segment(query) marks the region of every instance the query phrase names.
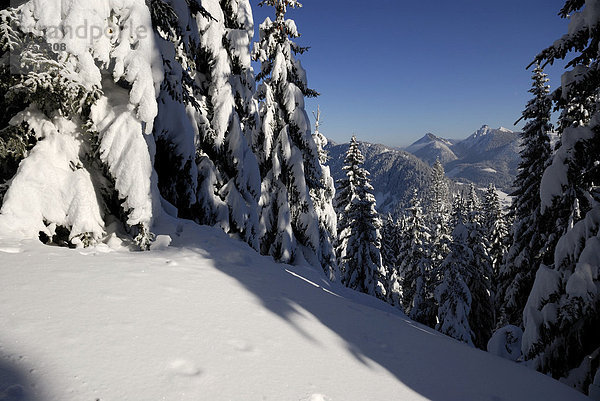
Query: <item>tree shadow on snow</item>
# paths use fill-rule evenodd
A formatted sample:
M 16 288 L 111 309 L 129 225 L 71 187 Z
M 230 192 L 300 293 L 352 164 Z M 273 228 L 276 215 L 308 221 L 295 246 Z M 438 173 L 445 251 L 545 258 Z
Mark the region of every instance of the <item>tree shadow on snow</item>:
M 42 401 L 40 398 L 34 395 L 36 385 L 32 381 L 30 375 L 21 369 L 17 367 L 17 364 L 4 356 L 0 355 L 0 401 Z
M 514 394 L 520 398 L 527 394 L 536 395 L 524 380 L 518 380 L 523 368 L 512 366 L 501 370 L 511 372 L 500 381 L 512 382 L 509 389 L 498 382 L 497 370 L 481 371 L 486 357 L 497 365 L 512 362 L 498 360 L 489 354 L 468 347 L 410 320 L 399 310 L 373 297 L 358 293 L 328 281 L 323 273 L 314 268 L 273 263 L 271 258 L 252 253 L 245 243 L 230 240 L 221 231 L 204 228 L 196 235 L 183 235 L 173 241 L 173 246 L 198 247 L 199 243 L 203 251 L 208 252 L 216 268 L 236 280 L 259 299 L 264 307 L 290 324 L 304 336 L 320 346 L 319 339 L 306 332 L 297 322 L 306 311 L 316 318 L 345 341 L 348 352 L 364 365 L 374 369 L 378 365 L 386 369 L 407 387 L 427 398 L 434 400 L 459 400 L 470 399 L 478 393 L 470 392 L 476 379 L 478 389 L 491 387 L 499 389 L 500 393 Z M 188 227 L 179 231 L 188 231 Z

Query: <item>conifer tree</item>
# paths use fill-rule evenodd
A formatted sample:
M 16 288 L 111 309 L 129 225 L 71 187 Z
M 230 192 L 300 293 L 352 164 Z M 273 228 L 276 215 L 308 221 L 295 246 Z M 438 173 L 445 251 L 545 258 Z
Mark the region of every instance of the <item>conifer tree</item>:
M 432 185 L 428 195 L 427 210 L 431 235 L 430 242 L 430 256 L 432 267 L 432 288 L 434 288 L 440 276 L 440 271 L 441 265 L 450 252 L 450 243 L 452 242 L 450 220 L 450 196 L 447 181 L 443 166 L 438 158 L 433 166 Z
M 150 7 L 153 26 L 161 53 L 164 75 L 158 100 L 158 114 L 154 124 L 154 136 L 156 143 L 155 167 L 158 177 L 158 186 L 162 197 L 178 209 L 178 217 L 193 218 L 191 208 L 196 202 L 198 183 L 198 172 L 196 162 L 196 125 L 194 119 L 189 117 L 188 108 L 201 113 L 201 106 L 198 100 L 201 96 L 200 89 L 195 80 L 199 34 L 196 21 L 189 7 L 181 0 L 176 8 L 161 0 L 153 0 Z
M 441 264 L 440 279 L 435 289 L 435 295 L 438 306 L 438 322 L 435 326 L 437 330 L 449 336 L 473 346 L 473 338 L 474 334 L 470 327 L 470 316 L 472 300 L 470 291 L 466 283 L 466 279 L 468 275 L 469 261 L 472 251 L 469 247 L 469 233 L 466 226 L 467 220 L 462 198 L 459 194 L 455 199 L 453 207 L 452 222 L 454 227 L 452 233 L 452 241 L 450 245 L 450 252 Z
M 254 95 L 256 91 L 255 74 L 251 64 L 252 58 L 250 49 L 254 36 L 254 23 L 252 11 L 249 0 L 220 0 L 221 6 L 223 11 L 225 28 L 224 46 L 229 56 L 232 73 L 230 81 L 233 91 L 236 111 L 240 119 L 241 126 L 247 141 L 254 147 L 253 141 L 256 137 L 259 127 L 258 102 Z
M 315 114 L 315 130 L 313 134 L 313 138 L 317 146 L 322 174 L 319 186 L 310 189 L 311 197 L 315 206 L 319 221 L 320 245 L 321 252 L 318 256 L 325 273 L 332 281 L 336 280 L 339 273 L 334 248 L 337 237 L 337 216 L 333 204 L 333 200 L 335 196 L 335 185 L 330 173 L 330 169 L 327 165 L 329 156 L 325 148 L 327 144 L 327 139 L 320 131 L 321 116 L 320 107 Z
M 498 273 L 501 262 L 506 251 L 506 238 L 508 234 L 508 230 L 504 215 L 496 188 L 494 184 L 489 184 L 488 188 L 485 194 L 482 209 L 482 223 L 489 249 L 489 253 L 493 268 L 494 276 Z
M 355 137 L 353 137 L 346 155 L 344 169 L 346 173 L 346 177 L 337 182 L 339 190 L 336 196 L 335 204 L 338 212 L 338 244 L 336 249 L 341 272 L 341 282 L 346 286 L 385 300 L 386 292 L 385 285 L 386 273 L 380 253 L 381 241 L 380 231 L 382 224 L 375 209 L 376 204 L 369 178 L 369 174 L 362 166 L 364 162 L 364 157 L 360 151 Z
M 202 6 L 182 0 L 171 5 L 160 0 L 153 0 L 151 4 L 153 26 L 158 35 L 165 74 L 159 99 L 159 114 L 156 120 L 154 133 L 157 143 L 155 164 L 159 179 L 159 188 L 163 197 L 177 207 L 179 216 L 193 219 L 202 224 L 219 225 L 227 232 L 237 234 L 254 248 L 258 248 L 258 225 L 257 204 L 260 188 L 258 164 L 247 139 L 252 134 L 245 134 L 240 111 L 245 112 L 248 101 L 252 106 L 253 73 L 250 65 L 248 29 L 253 27 L 250 8 L 231 1 L 220 3 L 216 0 L 205 1 Z
M 431 286 L 432 276 L 432 270 L 429 245 L 430 233 L 424 217 L 420 199 L 417 190 L 414 190 L 407 218 L 403 242 L 406 249 L 399 269 L 402 277 L 402 286 L 403 306 L 406 314 L 413 319 L 429 326 L 435 325 L 435 317 L 436 311 L 434 306 L 433 293 Z
M 398 249 L 397 226 L 396 222 L 388 212 L 388 214 L 383 222 L 382 231 L 382 243 L 381 252 L 384 265 L 388 268 L 397 266 L 398 262 Z
M 440 215 L 445 214 L 449 214 L 449 207 L 450 197 L 447 180 L 443 166 L 438 157 L 432 167 L 432 181 L 431 188 L 428 195 L 428 213 L 432 215 L 438 214 Z
M 487 343 L 491 336 L 495 320 L 494 309 L 491 296 L 492 284 L 492 270 L 491 263 L 488 253 L 488 248 L 481 220 L 480 202 L 473 184 L 471 184 L 466 199 L 466 217 L 467 243 L 470 251 L 466 271 L 466 283 L 472 297 L 471 309 L 469 316 L 469 325 L 473 333 L 473 344 L 480 349 L 486 349 Z
M 489 184 L 488 188 L 485 194 L 482 209 L 482 222 L 485 239 L 488 247 L 487 252 L 489 256 L 491 267 L 492 301 L 496 307 L 497 282 L 499 270 L 507 249 L 506 245 L 508 233 L 508 229 L 502 209 L 497 191 L 494 184 Z
M 542 216 L 558 223 L 554 226 L 559 237 L 554 250 L 539 268 L 523 314 L 524 332 L 522 349 L 526 359 L 537 369 L 556 378 L 564 378 L 565 382 L 584 392 L 596 391 L 600 385 L 599 360 L 600 340 L 596 334 L 600 326 L 599 297 L 600 282 L 596 273 L 600 265 L 600 241 L 598 230 L 600 223 L 600 191 L 597 185 L 600 181 L 600 170 L 598 162 L 600 158 L 600 117 L 597 100 L 593 106 L 576 104 L 576 99 L 597 99 L 600 77 L 598 70 L 600 34 L 596 28 L 600 22 L 600 16 L 592 2 L 574 1 L 568 0 L 559 14 L 564 18 L 570 17 L 569 32 L 536 57 L 535 62 L 551 63 L 557 59 L 564 59 L 574 50 L 574 57 L 568 62 L 561 81 L 560 96 L 577 109 L 590 109 L 591 115 L 588 124 L 566 124 L 558 147 L 543 175 L 540 192 Z
M 302 7 L 297 0 L 263 0 L 258 5 L 274 6 L 276 14 L 275 22 L 268 18 L 260 25 L 260 41 L 255 44 L 253 58 L 261 63 L 261 70 L 257 76 L 259 86 L 257 95 L 260 102 L 261 125 L 253 142 L 259 162 L 262 181 L 262 195 L 259 203 L 261 210 L 261 249 L 263 253 L 272 255 L 278 260 L 284 262 L 300 261 L 304 258 L 318 264 L 322 248 L 319 218 L 310 194 L 311 189 L 315 190 L 321 186 L 323 175 L 318 148 L 310 132 L 309 120 L 304 108 L 304 97 L 318 95 L 315 91 L 308 88 L 305 71 L 295 56 L 307 51 L 292 41 L 299 36 L 295 22 L 284 18 L 288 7 Z
M 382 234 L 382 246 L 381 251 L 383 263 L 387 272 L 386 282 L 387 302 L 393 305 L 401 307 L 401 288 L 399 272 L 398 270 L 400 263 L 399 254 L 400 256 L 401 222 L 393 219 L 389 212 L 383 223 Z
M 87 4 L 89 13 L 82 13 L 75 7 L 63 9 L 61 29 L 73 29 L 77 26 L 98 26 L 112 29 L 112 37 L 103 36 L 89 44 L 79 37 L 66 35 L 51 44 L 51 31 L 57 29 L 40 16 L 47 12 L 45 3 L 29 2 L 16 9 L 2 9 L 0 17 L 0 43 L 3 61 L 2 101 L 10 104 L 3 119 L 11 125 L 1 134 L 12 166 L 20 158 L 19 171 L 9 170 L 10 182 L 2 182 L 4 194 L 1 214 L 15 230 L 29 237 L 39 236 L 42 241 L 74 246 L 89 245 L 99 241 L 105 233 L 107 221 L 118 220 L 142 249 L 148 249 L 153 236 L 150 230 L 160 209 L 160 200 L 153 164 L 154 140 L 150 134 L 157 111 L 156 98 L 162 76 L 161 62 L 156 53 L 154 35 L 139 36 L 129 28 L 135 26 L 151 30 L 149 9 L 145 3 L 130 3 L 119 6 L 94 2 Z M 31 201 L 24 204 L 23 197 Z M 55 53 L 54 46 L 61 50 Z
M 203 224 L 219 225 L 227 232 L 238 234 L 253 247 L 258 248 L 258 237 L 259 229 L 257 207 L 260 190 L 260 177 L 257 160 L 247 139 L 238 109 L 244 111 L 240 92 L 245 90 L 241 84 L 251 73 L 248 50 L 244 48 L 249 40 L 247 30 L 251 27 L 249 9 L 242 9 L 241 15 L 224 15 L 228 13 L 240 12 L 239 2 L 221 2 L 217 0 L 212 0 L 201 3 L 207 13 L 195 12 L 199 33 L 197 72 L 196 80 L 200 88 L 201 98 L 201 112 L 195 115 L 198 132 L 197 146 L 198 186 L 197 204 L 194 219 Z M 232 38 L 240 38 L 245 36 L 241 43 L 233 42 Z M 249 26 L 240 25 L 240 20 Z
M 511 234 L 512 240 L 506 257 L 499 271 L 499 285 L 497 297 L 500 311 L 500 324 L 522 325 L 522 312 L 532 287 L 536 269 L 542 260 L 546 242 L 542 235 L 543 229 L 540 214 L 540 184 L 542 175 L 551 154 L 549 132 L 553 129 L 550 122 L 552 103 L 549 95 L 548 79 L 541 67 L 536 66 L 532 76 L 533 82 L 530 92 L 535 96 L 528 103 L 522 118 L 528 120 L 521 135 L 522 141 L 521 160 L 516 180 L 512 207 L 515 219 Z
M 337 181 L 337 189 L 334 204 L 338 219 L 338 231 L 336 247 L 336 254 L 338 258 L 338 262 L 341 262 L 345 254 L 347 246 L 347 239 L 351 222 L 349 214 L 350 212 L 349 208 L 352 203 L 353 198 L 356 197 L 356 189 L 361 175 L 367 174 L 361 167 L 364 162 L 364 157 L 360 151 L 356 138 L 353 136 L 350 142 L 344 161 L 343 169 L 345 172 L 345 177 Z

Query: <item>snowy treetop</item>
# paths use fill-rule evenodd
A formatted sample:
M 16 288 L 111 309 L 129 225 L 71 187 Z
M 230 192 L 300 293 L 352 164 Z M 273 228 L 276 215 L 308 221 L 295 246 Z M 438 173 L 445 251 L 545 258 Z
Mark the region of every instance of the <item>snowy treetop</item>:
M 94 86 L 101 87 L 102 73 L 101 68 L 109 68 L 115 82 L 124 81 L 131 85 L 130 95 L 130 103 L 135 106 L 138 118 L 147 124 L 146 133 L 151 132 L 153 121 L 158 111 L 156 101 L 163 75 L 162 64 L 155 42 L 150 13 L 145 1 L 141 0 L 105 0 L 92 2 L 85 0 L 70 0 L 59 2 L 51 2 L 39 0 L 32 0 L 21 6 L 19 16 L 19 26 L 24 32 L 43 37 L 50 43 L 64 44 L 66 52 L 76 57 L 78 78 L 90 88 Z

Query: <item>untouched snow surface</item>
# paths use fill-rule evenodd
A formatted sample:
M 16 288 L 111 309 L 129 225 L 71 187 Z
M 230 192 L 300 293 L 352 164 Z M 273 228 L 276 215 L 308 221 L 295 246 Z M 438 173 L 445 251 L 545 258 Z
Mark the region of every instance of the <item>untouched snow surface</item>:
M 17 242 L 0 238 L 0 400 L 59 401 L 252 400 L 331 401 L 408 400 L 586 400 L 584 396 L 551 379 L 526 368 L 466 346 L 414 323 L 381 301 L 327 283 L 321 274 L 311 268 L 275 264 L 270 258 L 259 256 L 242 242 L 231 240 L 219 230 L 175 221 L 161 233 L 178 232 L 162 238 L 151 252 L 130 252 L 113 238 L 108 244 L 91 249 L 74 250 L 45 246 L 33 241 Z

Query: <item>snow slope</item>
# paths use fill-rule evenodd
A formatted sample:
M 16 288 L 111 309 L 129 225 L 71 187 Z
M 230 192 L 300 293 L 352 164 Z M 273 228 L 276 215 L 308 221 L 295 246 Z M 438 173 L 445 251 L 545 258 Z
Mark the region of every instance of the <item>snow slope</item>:
M 109 244 L 90 249 L 74 250 L 44 246 L 34 241 L 20 242 L 0 238 L 0 400 L 59 401 L 252 400 L 360 401 L 377 400 L 586 400 L 584 396 L 541 374 L 461 344 L 417 324 L 378 300 L 329 284 L 315 269 L 274 264 L 270 258 L 259 256 L 242 242 L 231 240 L 219 230 L 181 222 L 163 223 L 163 232 L 179 232 L 168 247 L 168 237 L 159 237 L 152 252 L 130 252 L 113 238 Z

